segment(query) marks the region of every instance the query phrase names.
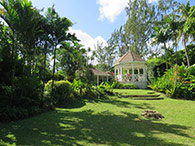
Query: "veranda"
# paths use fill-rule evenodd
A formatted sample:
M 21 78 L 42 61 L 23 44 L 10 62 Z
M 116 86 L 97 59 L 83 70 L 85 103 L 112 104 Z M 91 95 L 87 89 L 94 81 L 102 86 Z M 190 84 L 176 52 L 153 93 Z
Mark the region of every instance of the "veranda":
M 146 69 L 147 69 L 145 60 L 140 57 L 134 53 L 133 53 L 129 51 L 116 61 L 113 65 L 114 67 L 115 79 L 122 83 L 133 83 L 139 87 L 140 88 L 147 88 L 147 76 Z

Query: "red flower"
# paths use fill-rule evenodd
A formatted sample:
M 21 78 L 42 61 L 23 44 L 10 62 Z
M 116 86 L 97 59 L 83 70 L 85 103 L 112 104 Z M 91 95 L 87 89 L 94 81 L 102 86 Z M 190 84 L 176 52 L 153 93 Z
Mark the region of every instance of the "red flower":
M 114 76 L 114 72 L 111 72 L 111 75 Z
M 129 77 L 132 75 L 129 73 L 128 76 Z

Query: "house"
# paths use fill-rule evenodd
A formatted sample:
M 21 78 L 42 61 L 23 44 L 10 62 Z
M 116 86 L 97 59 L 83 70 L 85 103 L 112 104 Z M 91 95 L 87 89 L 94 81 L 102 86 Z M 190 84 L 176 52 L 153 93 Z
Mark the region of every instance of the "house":
M 94 74 L 94 75 L 96 78 L 97 85 L 101 84 L 100 83 L 100 81 L 102 81 L 106 80 L 108 82 L 109 81 L 109 77 L 111 77 L 111 75 L 99 69 L 95 68 L 92 69 L 92 70 Z
M 133 83 L 140 88 L 147 88 L 147 76 L 146 69 L 147 69 L 146 65 L 146 61 L 136 54 L 130 51 L 128 51 L 128 52 L 118 59 L 113 65 L 114 69 L 115 79 L 122 83 Z

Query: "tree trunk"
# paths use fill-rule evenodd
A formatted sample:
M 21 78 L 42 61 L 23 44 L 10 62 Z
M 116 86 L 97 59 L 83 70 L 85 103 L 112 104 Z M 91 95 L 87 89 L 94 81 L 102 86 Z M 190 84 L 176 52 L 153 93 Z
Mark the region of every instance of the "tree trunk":
M 177 70 L 178 72 L 177 66 L 178 62 L 177 64 L 177 45 L 176 48 L 176 74 L 175 81 L 175 85 L 177 85 Z
M 14 95 L 15 85 L 15 77 L 16 63 L 16 59 L 15 61 L 16 57 L 15 43 L 14 34 L 15 34 L 13 30 L 13 37 L 12 42 L 13 40 L 12 49 L 12 55 L 13 63 L 12 74 L 12 78 L 11 76 L 12 80 L 11 82 L 12 86 L 12 89 L 10 103 L 12 107 Z
M 46 65 L 47 53 L 48 52 L 44 51 L 44 61 L 43 66 L 44 64 L 43 69 L 43 78 L 42 76 L 43 83 L 42 94 L 42 98 L 44 95 L 45 82 L 46 70 Z M 47 48 L 47 44 L 45 47 L 44 45 L 44 49 L 46 49 Z
M 52 83 L 52 96 L 54 96 L 54 80 L 55 70 L 55 66 L 56 52 L 56 47 L 55 45 L 54 52 L 54 59 L 53 66 L 53 70 Z
M 164 41 L 164 46 L 166 59 L 166 71 L 168 71 L 168 65 L 167 54 L 167 50 L 166 43 Z M 169 87 L 169 77 L 167 72 L 167 77 L 168 85 Z
M 189 58 L 187 50 L 185 38 L 183 42 L 184 45 L 186 58 L 187 60 L 187 64 L 189 68 L 190 65 Z

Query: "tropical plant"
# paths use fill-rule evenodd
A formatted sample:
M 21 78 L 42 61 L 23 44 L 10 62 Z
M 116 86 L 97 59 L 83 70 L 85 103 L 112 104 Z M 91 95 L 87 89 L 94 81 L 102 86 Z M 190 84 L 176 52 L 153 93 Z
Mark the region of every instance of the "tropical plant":
M 186 45 L 189 40 L 190 37 L 192 37 L 192 34 L 188 31 L 187 30 L 186 25 L 189 25 L 189 20 L 188 20 L 190 17 L 189 13 L 191 8 L 190 6 L 190 2 L 188 1 L 186 5 L 184 4 L 183 4 L 179 7 L 178 12 L 180 13 L 180 17 L 179 22 L 178 22 L 180 26 L 178 30 L 179 30 L 178 37 L 179 39 L 182 38 L 183 45 L 185 50 L 186 57 L 188 66 L 190 66 L 190 63 L 188 54 L 187 50 Z
M 57 46 L 60 46 L 62 42 L 69 40 L 71 40 L 71 36 L 73 36 L 69 33 L 67 33 L 68 29 L 72 24 L 71 21 L 64 17 L 64 18 L 59 17 L 58 13 L 55 11 L 54 6 L 50 8 L 49 7 L 46 16 L 47 19 L 51 29 L 50 35 L 51 43 L 53 54 L 53 75 L 52 84 L 52 88 L 53 90 L 54 82 L 54 78 L 56 63 L 56 54 Z
M 150 86 L 149 87 L 157 91 L 163 92 L 167 94 L 170 97 L 175 98 L 194 99 L 194 89 L 195 91 L 194 83 L 193 83 L 195 78 L 194 74 L 195 70 L 195 66 L 188 67 L 183 65 L 181 66 L 177 66 L 170 69 L 161 77 L 154 79 Z M 165 80 L 168 75 L 170 79 L 170 83 L 169 83 Z
M 4 21 L 0 23 L 0 99 L 0 114 L 1 119 L 11 120 L 23 118 L 30 116 L 45 109 L 48 110 L 55 104 L 61 100 L 60 96 L 56 96 L 56 103 L 49 99 L 45 98 L 44 94 L 44 87 L 46 82 L 52 79 L 54 84 L 54 79 L 58 80 L 66 77 L 64 72 L 61 71 L 61 67 L 60 66 L 58 72 L 55 76 L 56 64 L 56 53 L 67 41 L 74 43 L 70 48 L 66 47 L 68 56 L 74 52 L 76 55 L 68 61 L 64 62 L 64 66 L 68 64 L 74 64 L 77 57 L 83 58 L 87 57 L 84 53 L 80 53 L 85 49 L 76 49 L 79 45 L 75 36 L 68 33 L 68 28 L 73 24 L 66 18 L 61 18 L 55 10 L 54 7 L 48 9 L 48 11 L 45 16 L 41 15 L 40 11 L 33 7 L 31 2 L 27 0 L 19 1 L 21 0 L 2 0 L 0 3 L 1 8 L 0 12 L 0 16 Z M 83 64 L 86 65 L 86 60 L 79 59 L 79 68 L 83 68 Z M 53 70 L 53 75 L 50 66 L 50 59 L 54 59 Z M 59 88 L 61 88 L 60 84 Z M 53 88 L 54 92 L 55 88 Z

